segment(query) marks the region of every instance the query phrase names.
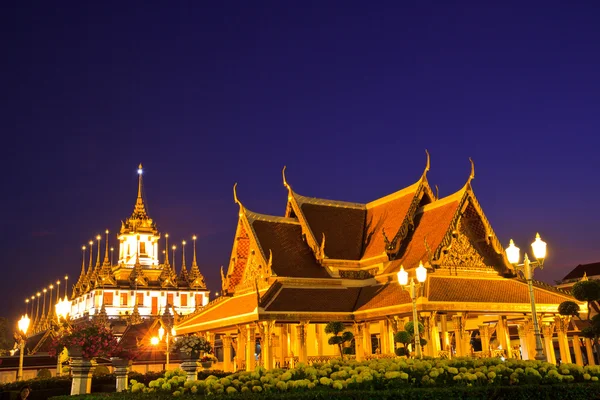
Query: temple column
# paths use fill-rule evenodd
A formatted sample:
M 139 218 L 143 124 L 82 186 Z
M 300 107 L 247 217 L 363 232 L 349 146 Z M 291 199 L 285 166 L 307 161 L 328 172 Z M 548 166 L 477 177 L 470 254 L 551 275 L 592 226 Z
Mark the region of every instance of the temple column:
M 570 351 L 569 350 L 567 335 L 568 325 L 569 320 L 568 317 L 556 316 L 555 318 L 556 330 L 559 344 L 561 360 L 561 364 L 566 363 L 571 363 Z
M 551 324 L 546 324 L 542 325 L 542 331 L 544 338 L 545 350 L 548 362 L 556 364 L 556 358 L 553 343 L 554 323 L 549 323 Z
M 464 331 L 463 326 L 463 317 L 460 313 L 453 316 L 452 315 L 453 329 L 455 336 L 455 344 L 456 356 L 460 357 L 465 355 L 464 343 L 463 334 Z
M 238 331 L 236 356 L 237 360 L 236 370 L 242 370 L 242 366 L 244 366 L 243 368 L 245 371 L 246 350 L 246 346 L 247 330 L 245 326 L 239 326 Z
M 323 354 L 322 332 L 323 330 L 321 324 L 315 324 L 315 341 L 316 355 L 318 356 L 322 356 Z
M 512 356 L 510 342 L 506 317 L 502 315 L 498 316 L 498 321 L 496 327 L 496 334 L 499 342 L 506 354 L 507 358 L 513 357 Z
M 530 359 L 529 346 L 527 335 L 527 329 L 528 331 L 527 324 L 525 323 L 519 323 L 518 326 L 518 332 L 521 349 L 521 359 L 525 360 L 529 360 Z
M 483 356 L 486 357 L 490 357 L 491 354 L 490 349 L 490 338 L 489 325 L 485 324 L 484 325 L 480 325 L 478 326 L 479 330 L 482 349 Z
M 364 325 L 363 332 L 363 350 L 365 355 L 371 355 L 372 353 L 371 333 L 370 332 L 370 322 L 366 322 Z
M 379 326 L 380 334 L 379 339 L 380 353 L 383 354 L 389 353 L 389 350 L 387 346 L 388 345 L 387 334 L 386 321 L 381 320 L 380 322 L 379 320 Z
M 429 319 L 429 343 L 431 343 L 430 348 L 430 356 L 437 357 L 440 350 L 440 339 L 439 332 L 437 324 L 437 313 L 433 311 Z
M 307 363 L 307 348 L 306 344 L 308 329 L 308 321 L 301 321 L 296 327 L 297 345 L 299 362 Z
M 577 365 L 582 366 L 583 366 L 583 359 L 581 349 L 581 343 L 578 335 L 574 335 L 572 340 L 575 357 L 575 361 Z
M 223 370 L 226 372 L 233 372 L 232 359 L 231 353 L 232 343 L 232 337 L 228 334 L 222 336 L 223 350 Z
M 255 351 L 256 345 L 255 332 L 255 328 L 251 325 L 246 325 L 246 355 L 245 359 L 246 365 L 246 371 L 253 371 L 255 366 Z
M 441 327 L 442 349 L 442 350 L 447 351 L 449 350 L 450 346 L 450 342 L 447 325 L 447 316 L 446 314 L 442 314 L 440 315 Z M 452 356 L 450 351 L 450 357 Z
M 388 344 L 387 342 L 388 348 L 388 353 L 396 354 L 395 353 L 394 330 L 392 321 L 388 320 L 386 320 L 386 324 L 387 330 L 386 329 L 387 334 L 387 338 Z
M 206 332 L 206 339 L 208 343 L 209 343 L 212 349 L 214 349 L 214 346 L 215 334 L 210 332 Z
M 286 358 L 289 356 L 289 346 L 288 325 L 283 323 L 280 327 L 280 366 L 281 368 L 285 367 Z
M 586 353 L 588 361 L 588 366 L 592 366 L 596 365 L 593 352 L 593 346 L 592 342 L 590 338 L 585 338 L 585 343 Z
M 353 327 L 354 329 L 355 350 L 356 356 L 356 361 L 362 361 L 364 358 L 364 346 L 363 337 L 364 327 L 364 323 L 354 323 Z
M 261 351 L 262 358 L 263 362 L 263 366 L 267 369 L 274 369 L 273 360 L 273 342 L 272 338 L 274 325 L 274 321 L 264 321 L 260 323 L 260 331 L 262 340 Z

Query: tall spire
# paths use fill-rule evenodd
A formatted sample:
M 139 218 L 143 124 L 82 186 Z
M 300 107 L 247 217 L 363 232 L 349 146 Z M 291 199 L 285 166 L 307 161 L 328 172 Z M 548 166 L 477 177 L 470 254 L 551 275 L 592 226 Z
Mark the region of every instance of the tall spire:
M 104 261 L 103 264 L 106 265 L 110 265 L 109 252 L 109 232 L 108 228 L 105 232 L 106 236 L 105 253 Z
M 133 217 L 142 218 L 147 217 L 146 212 L 145 205 L 143 200 L 142 191 L 143 187 L 142 178 L 143 173 L 142 164 L 140 163 L 138 167 L 138 189 L 136 203 L 134 209 L 134 213 Z
M 89 241 L 90 249 L 90 254 L 89 259 L 88 272 L 86 273 L 90 274 L 92 270 L 93 249 L 93 241 L 91 240 Z
M 174 272 L 176 273 L 176 262 L 175 255 L 176 245 L 173 245 L 172 248 L 172 257 L 173 265 L 172 267 Z

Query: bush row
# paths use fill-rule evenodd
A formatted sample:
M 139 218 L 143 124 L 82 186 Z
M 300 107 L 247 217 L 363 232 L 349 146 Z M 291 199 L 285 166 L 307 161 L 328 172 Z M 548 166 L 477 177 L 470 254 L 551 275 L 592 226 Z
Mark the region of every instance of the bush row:
M 255 400 L 361 400 L 365 399 L 384 400 L 402 399 L 407 400 L 447 400 L 451 399 L 464 400 L 478 400 L 487 399 L 510 400 L 540 399 L 549 400 L 583 400 L 600 399 L 600 383 L 577 383 L 573 384 L 502 386 L 483 386 L 436 388 L 411 388 L 370 391 L 351 390 L 345 391 L 337 391 L 330 389 L 315 390 L 307 392 L 267 393 L 247 393 L 235 395 L 211 395 L 210 400 L 230 400 L 234 399 Z M 173 399 L 169 393 L 125 393 L 105 395 L 95 394 L 76 397 L 82 400 L 117 400 L 121 399 L 144 400 L 162 400 Z M 70 396 L 51 397 L 51 400 L 70 400 Z

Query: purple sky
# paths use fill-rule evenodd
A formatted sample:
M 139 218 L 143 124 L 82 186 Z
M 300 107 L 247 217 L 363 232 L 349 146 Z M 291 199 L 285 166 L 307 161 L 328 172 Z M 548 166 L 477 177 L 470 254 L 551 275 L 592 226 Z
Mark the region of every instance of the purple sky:
M 131 2 L 91 2 L 19 4 L 2 12 L 2 103 L 0 109 L 3 181 L 2 186 L 0 315 L 13 316 L 22 311 L 24 298 L 67 273 L 75 281 L 80 269 L 80 246 L 107 228 L 114 232 L 132 211 L 136 193 L 136 166 L 144 162 L 149 212 L 164 233 L 180 241 L 197 233 L 200 265 L 212 291 L 220 290 L 219 266 L 228 264 L 237 218 L 231 187 L 237 181 L 240 200 L 252 211 L 282 215 L 287 202 L 280 169 L 287 164 L 287 177 L 295 191 L 304 195 L 359 202 L 368 202 L 416 182 L 425 165 L 424 149 L 431 151 L 430 183 L 439 185 L 442 197 L 460 189 L 469 175 L 469 156 L 476 162 L 474 190 L 503 245 L 512 237 L 520 248 L 528 249 L 537 230 L 549 244 L 547 266 L 535 276 L 548 282 L 563 277 L 575 264 L 600 261 L 598 159 L 600 120 L 600 32 L 597 6 L 562 2 L 465 2 L 457 6 L 445 1 L 369 2 L 327 1 L 245 1 L 189 4 L 170 2 L 157 6 Z

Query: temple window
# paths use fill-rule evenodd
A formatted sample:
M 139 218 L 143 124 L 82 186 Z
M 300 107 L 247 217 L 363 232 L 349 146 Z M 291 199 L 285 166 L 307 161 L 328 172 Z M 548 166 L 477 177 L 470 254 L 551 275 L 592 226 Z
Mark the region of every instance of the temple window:
M 111 292 L 105 292 L 104 295 L 104 301 L 105 305 L 110 306 L 114 305 L 113 304 L 113 293 Z
M 120 305 L 123 306 L 127 306 L 128 304 L 128 297 L 127 293 L 121 293 L 121 300 Z
M 146 253 L 145 242 L 140 242 L 140 254 L 144 254 L 145 255 Z
M 136 296 L 136 301 L 138 306 L 143 306 L 144 304 L 144 294 L 142 293 L 137 293 Z
M 172 293 L 168 293 L 167 296 L 167 304 L 173 305 L 173 295 Z
M 187 305 L 187 294 L 181 294 L 180 304 L 182 307 L 186 307 Z

